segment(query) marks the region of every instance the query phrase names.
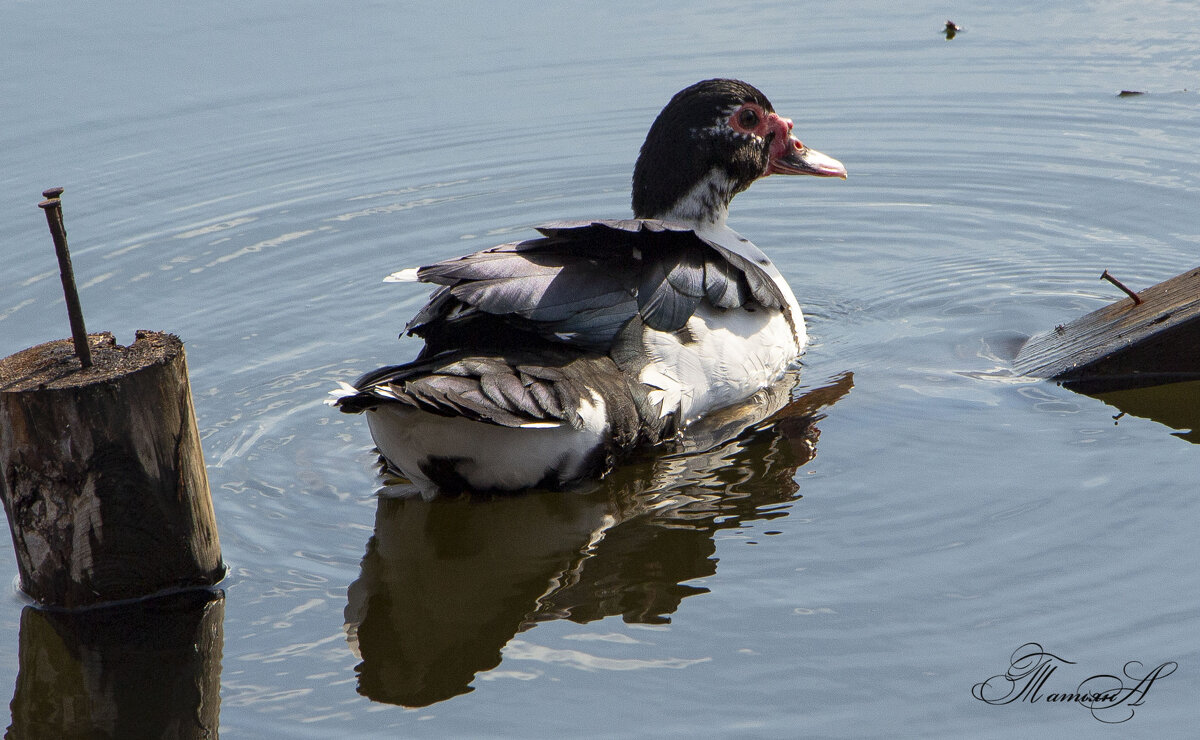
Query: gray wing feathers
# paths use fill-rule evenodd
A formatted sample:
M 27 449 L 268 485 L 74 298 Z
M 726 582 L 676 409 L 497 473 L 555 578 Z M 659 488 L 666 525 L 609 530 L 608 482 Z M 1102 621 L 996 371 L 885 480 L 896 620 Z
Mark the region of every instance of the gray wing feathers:
M 704 263 L 701 257 L 691 252 L 672 250 L 672 254 L 657 255 L 657 259 L 647 258 L 648 263 L 643 269 L 637 293 L 639 311 L 646 325 L 654 329 L 664 331 L 675 331 L 683 327 L 695 311 L 704 295 Z
M 419 269 L 418 278 L 441 286 L 407 327 L 410 333 L 423 335 L 430 324 L 450 325 L 479 311 L 499 317 L 512 317 L 516 328 L 554 341 L 606 352 L 623 325 L 639 313 L 646 326 L 667 332 L 681 329 L 704 299 L 719 308 L 736 308 L 752 300 L 770 309 L 787 305 L 776 280 L 782 280 L 774 266 L 750 241 L 700 237 L 687 225 L 655 220 L 632 219 L 615 221 L 557 222 L 538 227 L 544 238 L 509 244 Z
M 716 251 L 720 257 L 742 275 L 750 294 L 742 299 L 752 299 L 768 308 L 780 308 L 786 305 L 787 301 L 776 283 L 782 277 L 770 259 L 750 241 L 734 233 L 727 239 L 703 237 L 695 233 L 689 225 L 655 219 L 628 219 L 624 220 L 558 221 L 537 227 L 538 231 L 548 236 L 562 237 L 572 234 L 596 234 L 604 232 L 634 234 L 641 233 L 678 235 L 694 243 L 698 241 Z
M 572 252 L 570 240 L 541 239 L 517 244 L 512 244 L 423 268 L 418 271 L 419 278 L 442 286 L 408 326 L 409 331 L 420 334 L 423 326 L 439 319 L 453 320 L 471 313 L 466 307 L 498 316 L 515 316 L 533 323 L 532 329 L 548 339 L 575 342 L 595 349 L 606 346 L 618 330 L 637 310 L 631 278 L 630 257 L 614 253 L 607 262 L 588 253 Z
M 542 353 L 497 357 L 454 352 L 405 365 L 382 368 L 367 374 L 354 383 L 358 394 L 340 398 L 336 403 L 344 412 L 355 413 L 390 403 L 398 403 L 444 416 L 460 417 L 508 427 L 524 427 L 560 424 L 579 429 L 585 424 L 579 413 L 585 404 L 596 405 L 601 398 L 611 445 L 627 449 L 641 439 L 656 443 L 665 434 L 670 434 L 669 419 L 660 418 L 656 411 L 642 419 L 642 411 L 650 408 L 643 388 L 624 375 L 609 356 L 563 349 Z
M 566 380 L 562 373 L 542 368 L 532 373 L 497 358 L 479 357 L 441 363 L 418 363 L 392 368 L 392 373 L 372 378 L 370 383 L 359 384 L 360 395 L 366 396 L 357 405 L 368 405 L 368 400 L 397 402 L 440 415 L 457 416 L 504 426 L 517 427 L 534 423 L 565 423 L 576 428 L 582 424 L 578 414 L 580 389 Z
M 734 308 L 744 304 L 749 294 L 749 288 L 746 280 L 740 271 L 724 260 L 707 260 L 704 265 L 704 285 L 705 295 L 709 302 L 720 308 Z
M 631 301 L 630 291 L 619 282 L 603 274 L 597 269 L 585 270 L 564 268 L 552 276 L 539 275 L 526 278 L 490 278 L 461 283 L 451 288 L 451 293 L 460 300 L 492 314 L 515 314 L 534 321 L 560 322 L 585 312 L 601 310 Z
M 752 299 L 767 308 L 781 308 L 787 303 L 773 278 L 759 266 L 739 255 L 731 253 L 722 253 L 730 266 L 739 271 L 745 280 Z

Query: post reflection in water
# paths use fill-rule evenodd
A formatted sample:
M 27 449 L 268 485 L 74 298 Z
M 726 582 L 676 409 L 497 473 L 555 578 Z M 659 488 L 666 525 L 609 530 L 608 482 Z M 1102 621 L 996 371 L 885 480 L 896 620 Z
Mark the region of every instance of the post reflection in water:
M 1120 411 L 1114 418 L 1118 423 L 1125 414 L 1151 419 L 1175 430 L 1172 434 L 1194 444 L 1200 444 L 1200 379 L 1141 387 L 1115 387 L 1098 384 L 1080 384 L 1064 383 L 1065 387 L 1094 396 Z
M 196 589 L 133 602 L 72 611 L 25 607 L 21 615 L 18 677 L 11 705 L 12 723 L 4 737 L 25 739 L 170 737 L 175 738 L 216 738 L 219 729 L 220 677 L 223 642 L 224 594 L 218 590 Z
M 707 591 L 685 582 L 715 573 L 715 533 L 752 521 L 787 516 L 780 504 L 799 498 L 795 472 L 815 455 L 819 412 L 850 391 L 854 376 L 848 372 L 793 399 L 794 376 L 739 406 L 708 417 L 702 428 L 692 427 L 676 454 L 653 456 L 628 464 L 589 489 L 489 497 L 444 497 L 426 501 L 408 490 L 380 492 L 374 534 L 367 544 L 360 577 L 349 588 L 345 617 L 349 642 L 358 655 L 359 692 L 373 700 L 412 707 L 426 706 L 470 691 L 473 677 L 500 664 L 502 650 L 512 637 L 542 621 L 565 618 L 582 624 L 617 614 L 630 623 L 666 623 L 684 597 Z

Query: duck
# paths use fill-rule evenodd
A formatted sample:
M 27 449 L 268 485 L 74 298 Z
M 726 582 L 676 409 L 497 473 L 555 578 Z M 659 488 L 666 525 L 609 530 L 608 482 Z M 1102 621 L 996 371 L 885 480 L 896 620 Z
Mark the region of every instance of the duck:
M 436 287 L 404 331 L 425 341 L 414 360 L 376 369 L 334 391 L 331 403 L 343 412 L 363 414 L 384 465 L 413 483 L 426 497 L 448 492 L 502 492 L 539 488 L 562 489 L 605 476 L 636 450 L 677 439 L 706 415 L 746 400 L 781 379 L 797 364 L 807 340 L 802 310 L 782 273 L 757 246 L 725 225 L 731 200 L 757 180 L 779 174 L 846 179 L 842 163 L 803 144 L 761 91 L 737 79 L 702 80 L 676 93 L 654 120 L 637 157 L 632 178 L 632 218 L 549 222 L 535 228 L 539 236 L 388 275 L 385 282 L 426 282 Z

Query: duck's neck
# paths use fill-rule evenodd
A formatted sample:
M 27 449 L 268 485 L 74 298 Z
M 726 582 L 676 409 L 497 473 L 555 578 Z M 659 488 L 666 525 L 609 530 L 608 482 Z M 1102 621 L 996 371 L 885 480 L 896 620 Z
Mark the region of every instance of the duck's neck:
M 739 189 L 738 185 L 721 167 L 711 169 L 698 181 L 668 204 L 655 208 L 647 208 L 642 212 L 635 212 L 635 216 L 642 218 L 655 218 L 689 224 L 699 229 L 724 228 L 730 202 Z

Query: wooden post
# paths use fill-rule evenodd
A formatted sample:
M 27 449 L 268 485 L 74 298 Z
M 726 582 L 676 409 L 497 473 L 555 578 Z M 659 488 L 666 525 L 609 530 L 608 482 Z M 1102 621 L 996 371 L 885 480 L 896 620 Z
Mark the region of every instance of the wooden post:
M 195 418 L 182 342 L 174 335 L 139 330 L 134 343 L 122 348 L 108 332 L 88 336 L 94 366 L 81 370 L 70 340 L 51 341 L 0 360 L 0 492 L 12 531 L 22 589 L 43 604 L 71 607 L 145 596 L 165 589 L 217 583 L 224 575 L 215 520 Z
M 216 584 L 225 574 L 192 400 L 183 345 L 177 336 L 138 330 L 134 344 L 120 347 L 110 333 L 86 334 L 61 214 L 61 188 L 49 188 L 41 203 L 55 244 L 73 339 L 48 342 L 0 360 L 0 494 L 12 532 L 22 590 L 44 605 L 72 608 L 148 596 L 165 590 Z

